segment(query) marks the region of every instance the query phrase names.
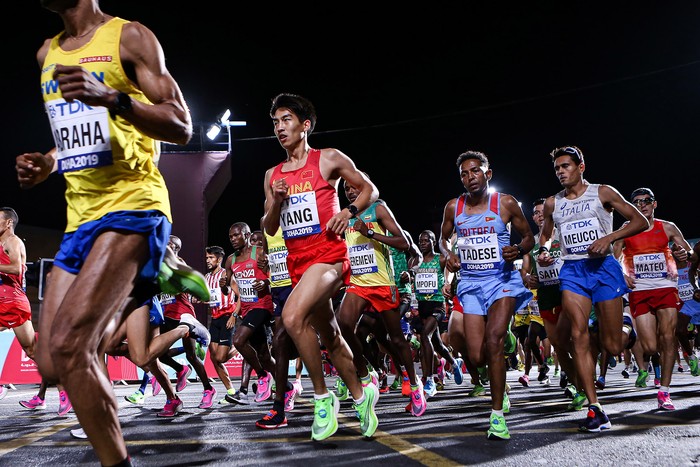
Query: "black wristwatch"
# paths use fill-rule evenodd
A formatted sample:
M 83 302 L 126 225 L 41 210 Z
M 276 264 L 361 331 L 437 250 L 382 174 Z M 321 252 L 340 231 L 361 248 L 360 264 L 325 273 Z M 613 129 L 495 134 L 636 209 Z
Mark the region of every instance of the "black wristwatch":
M 372 239 L 374 237 L 375 233 L 376 232 L 372 229 L 368 229 L 367 233 L 365 235 L 367 238 Z
M 126 111 L 132 111 L 132 101 L 130 96 L 124 92 L 120 92 L 115 99 L 112 107 L 109 111 L 110 116 L 113 120 L 118 115 Z
M 346 208 L 351 214 L 351 218 L 355 218 L 358 212 L 358 207 L 352 204 L 349 204 Z
M 525 251 L 520 244 L 518 244 L 514 246 L 516 246 L 518 251 L 518 257 L 521 258 L 525 255 Z

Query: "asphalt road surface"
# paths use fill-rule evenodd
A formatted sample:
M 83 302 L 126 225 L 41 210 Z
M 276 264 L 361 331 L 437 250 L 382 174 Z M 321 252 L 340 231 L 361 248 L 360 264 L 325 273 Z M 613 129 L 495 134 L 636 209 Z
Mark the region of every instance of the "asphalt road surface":
M 612 429 L 599 433 L 581 433 L 576 430 L 587 411 L 567 412 L 568 400 L 559 386 L 559 379 L 552 376 L 550 387 L 538 384 L 536 369 L 531 372 L 531 387 L 525 388 L 516 381 L 522 372 L 508 372 L 512 410 L 506 417 L 511 436 L 510 441 L 490 441 L 485 438 L 490 410 L 489 393 L 478 397 L 466 397 L 472 386 L 467 380 L 460 386 L 448 379 L 444 389 L 428 401 L 428 408 L 423 417 L 415 418 L 403 410 L 409 400 L 396 391 L 381 395 L 377 408 L 380 425 L 373 438 L 363 439 L 349 401 L 342 402 L 338 433 L 323 442 L 310 441 L 310 427 L 313 417 L 312 392 L 309 378 L 303 379 L 304 393 L 297 399 L 295 410 L 288 415 L 289 427 L 275 430 L 257 430 L 254 424 L 271 406 L 271 402 L 247 405 L 218 405 L 206 410 L 197 408 L 203 387 L 194 380 L 180 393 L 185 409 L 173 419 L 155 416 L 165 403 L 165 394 L 147 397 L 143 406 L 132 405 L 123 397 L 134 392 L 138 385 L 114 385 L 123 431 L 132 460 L 139 466 L 174 466 L 215 465 L 248 466 L 269 464 L 277 466 L 413 465 L 443 466 L 464 465 L 509 466 L 556 465 L 605 466 L 615 465 L 694 466 L 700 464 L 700 377 L 674 371 L 671 394 L 677 409 L 671 412 L 658 410 L 654 385 L 643 389 L 633 387 L 635 375 L 623 380 L 619 366 L 608 371 L 606 389 L 599 391 L 600 401 L 611 419 Z M 46 410 L 28 411 L 17 403 L 36 394 L 37 386 L 27 385 L 12 390 L 0 403 L 0 465 L 22 466 L 49 465 L 99 465 L 88 441 L 72 438 L 70 430 L 80 427 L 73 412 L 63 417 L 57 415 L 58 397 L 56 388 L 48 388 Z M 223 397 L 223 387 L 217 380 L 214 384 L 218 400 Z M 329 386 L 334 385 L 334 378 L 328 377 Z

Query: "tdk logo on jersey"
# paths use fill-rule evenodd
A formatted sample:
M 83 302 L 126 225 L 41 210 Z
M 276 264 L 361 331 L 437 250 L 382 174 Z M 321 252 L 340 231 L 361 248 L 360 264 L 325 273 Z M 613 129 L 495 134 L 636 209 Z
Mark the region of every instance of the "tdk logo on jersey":
M 492 241 L 492 237 L 488 236 L 475 236 L 473 237 L 466 237 L 463 241 L 468 244 L 475 245 L 484 244 L 488 244 L 493 243 Z
M 372 249 L 368 243 L 363 244 L 355 245 L 354 245 L 350 247 L 350 251 L 355 252 L 368 251 Z
M 590 219 L 588 220 L 576 221 L 572 222 L 567 225 L 567 230 L 577 230 L 582 229 L 588 227 L 592 227 L 592 223 Z
M 294 195 L 291 195 L 285 200 L 288 205 L 295 205 L 300 204 L 307 203 L 307 194 L 298 194 Z
M 53 104 L 49 106 L 49 113 L 51 118 L 55 118 L 57 116 L 68 116 L 77 114 L 81 113 L 86 110 L 92 110 L 92 107 L 81 102 L 76 100 L 76 101 L 61 103 L 57 104 Z
M 651 261 L 660 261 L 665 259 L 665 257 L 663 253 L 655 253 L 651 254 L 647 254 L 641 255 L 638 257 L 635 256 L 635 259 L 639 258 L 639 260 L 648 262 Z

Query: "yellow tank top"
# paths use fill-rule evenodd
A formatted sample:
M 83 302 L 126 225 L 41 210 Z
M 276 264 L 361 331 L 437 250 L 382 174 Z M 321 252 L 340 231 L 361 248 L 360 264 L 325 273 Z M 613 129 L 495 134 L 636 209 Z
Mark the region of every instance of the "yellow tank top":
M 368 238 L 352 228 L 352 222 L 345 232 L 345 237 L 348 248 L 352 272 L 351 277 L 351 284 L 359 286 L 395 286 L 392 257 L 388 245 Z M 377 220 L 376 213 L 376 202 L 357 216 L 378 234 L 386 235 L 385 230 Z
M 63 174 L 66 182 L 67 220 L 66 232 L 76 231 L 81 224 L 99 219 L 109 212 L 135 210 L 156 210 L 162 212 L 172 222 L 167 186 L 156 165 L 159 152 L 158 141 L 144 135 L 122 118 L 111 119 L 106 107 L 91 107 L 78 101 L 68 103 L 63 98 L 53 75 L 56 64 L 82 66 L 107 85 L 130 95 L 132 99 L 151 104 L 144 94 L 134 86 L 124 73 L 119 53 L 122 26 L 129 21 L 115 17 L 97 29 L 92 39 L 82 47 L 72 51 L 64 51 L 59 45 L 60 34 L 52 39 L 41 73 L 41 88 L 57 151 L 58 171 Z
M 271 288 L 287 286 L 291 286 L 292 282 L 288 272 L 286 260 L 288 252 L 283 236 L 282 229 L 279 227 L 275 235 L 271 236 L 265 232 L 267 247 L 270 281 Z

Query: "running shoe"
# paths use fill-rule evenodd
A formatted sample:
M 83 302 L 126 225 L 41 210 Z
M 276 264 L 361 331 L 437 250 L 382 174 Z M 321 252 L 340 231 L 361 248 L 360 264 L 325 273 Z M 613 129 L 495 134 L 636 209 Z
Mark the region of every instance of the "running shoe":
M 547 377 L 541 381 L 539 381 L 540 384 L 546 386 L 550 386 L 551 382 L 549 377 Z
M 344 382 L 343 382 L 341 378 L 337 378 L 336 381 L 336 386 L 337 398 L 339 401 L 343 401 L 348 399 L 349 398 L 348 389 Z
M 484 386 L 480 384 L 476 384 L 472 390 L 468 393 L 468 397 L 476 397 L 481 395 L 485 393 L 486 391 L 485 387 Z
M 628 379 L 630 375 L 629 370 L 627 367 L 621 371 L 621 376 L 626 379 Z
M 21 406 L 31 410 L 41 410 L 46 409 L 45 399 L 40 398 L 37 394 L 29 400 L 23 401 L 18 401 Z
M 258 403 L 262 402 L 270 398 L 272 390 L 271 387 L 271 383 L 272 375 L 268 372 L 266 372 L 265 376 L 260 377 L 258 380 L 258 385 L 256 394 L 254 400 Z
M 401 386 L 401 382 L 398 377 L 395 377 L 395 378 L 391 385 L 389 386 L 390 390 L 398 390 Z
M 481 383 L 485 385 L 489 382 L 489 376 L 487 367 L 478 367 L 477 370 L 479 374 L 481 381 Z
M 551 356 L 546 358 L 546 362 L 544 362 L 548 365 L 554 365 L 554 358 Z
M 437 392 L 437 387 L 436 389 L 435 383 L 432 377 L 428 377 L 426 380 L 424 387 L 424 391 L 426 398 L 427 400 L 427 398 L 435 396 Z
M 529 387 L 529 376 L 527 375 L 522 375 L 518 380 L 523 386 L 524 387 Z
M 243 393 L 239 390 L 232 395 L 227 393 L 224 399 L 229 402 L 234 404 L 249 405 L 248 393 Z
M 207 409 L 213 407 L 213 400 L 216 394 L 216 390 L 212 387 L 212 389 L 203 391 L 203 396 L 201 401 L 198 407 L 201 409 Z
M 545 362 L 539 370 L 538 379 L 538 381 L 543 382 L 547 377 L 548 372 L 549 374 L 550 368 Z
M 675 407 L 672 401 L 668 392 L 658 391 L 657 396 L 658 408 L 666 410 L 675 410 Z
M 573 398 L 571 402 L 568 404 L 567 409 L 569 411 L 577 411 L 582 410 L 585 403 L 587 399 L 584 393 L 576 393 Z
M 324 440 L 332 435 L 337 431 L 338 427 L 337 415 L 339 411 L 339 400 L 333 392 L 329 392 L 329 395 L 320 399 L 314 399 L 314 419 L 311 430 L 311 439 L 318 441 Z
M 165 405 L 163 409 L 159 412 L 158 412 L 157 416 L 162 417 L 173 417 L 181 410 L 183 406 L 183 402 L 178 398 L 170 400 L 167 400 Z
M 162 292 L 175 296 L 181 293 L 189 293 L 204 302 L 210 302 L 210 290 L 203 275 L 189 266 L 183 261 L 175 255 L 168 246 L 165 250 L 164 258 L 161 263 L 157 279 Z
M 272 409 L 261 419 L 255 422 L 256 428 L 267 429 L 275 429 L 289 426 L 284 413 L 280 413 L 276 410 Z
M 555 368 L 555 370 L 553 376 L 555 377 L 559 377 L 560 375 L 560 370 L 559 368 Z
M 698 362 L 697 356 L 694 356 L 689 359 L 689 366 L 691 371 L 691 375 L 694 376 L 700 376 L 700 366 Z
M 409 397 L 411 397 L 410 396 L 412 392 L 409 378 L 408 374 L 406 371 L 402 372 L 402 387 L 401 385 L 402 392 L 402 396 Z
M 459 358 L 455 359 L 456 364 L 454 365 L 453 366 L 452 371 L 453 369 L 454 380 L 455 384 L 460 385 L 463 383 L 463 374 L 462 372 L 463 360 L 462 358 Z
M 659 378 L 654 378 L 654 385 L 656 389 L 660 388 L 661 383 Z
M 71 436 L 78 439 L 87 439 L 88 437 L 83 428 L 81 426 L 80 428 L 71 430 L 70 431 Z
M 510 354 L 514 353 L 517 345 L 517 341 L 515 336 L 512 332 L 510 326 L 508 326 L 506 334 L 504 341 L 504 354 Z
M 195 353 L 198 359 L 202 361 L 204 361 L 206 357 L 207 349 L 207 347 L 202 346 L 197 340 L 195 343 Z
M 374 434 L 378 426 L 378 419 L 375 411 L 375 407 L 379 396 L 377 386 L 371 383 L 363 387 L 364 397 L 364 401 L 358 404 L 354 402 L 353 407 L 360 422 L 360 428 L 363 436 L 370 437 Z
M 568 377 L 564 371 L 561 372 L 560 380 L 559 384 L 561 389 L 565 389 L 568 385 Z
M 617 360 L 614 356 L 610 356 L 608 359 L 608 367 L 611 369 L 615 368 L 617 365 Z
M 445 367 L 446 363 L 445 359 L 441 357 L 439 360 L 439 363 L 436 370 L 438 378 L 439 379 L 444 381 L 445 375 Z
M 646 371 L 639 369 L 637 378 L 635 382 L 635 386 L 640 388 L 644 388 L 647 387 L 647 382 L 649 375 L 650 374 Z
M 487 432 L 487 438 L 490 440 L 506 440 L 510 439 L 510 435 L 503 416 L 492 413 L 490 417 L 490 426 Z
M 595 386 L 599 389 L 602 390 L 604 389 L 606 384 L 605 377 L 601 376 L 600 377 L 599 376 L 595 382 Z
M 438 378 L 439 379 L 435 382 L 435 386 L 437 391 L 441 391 L 444 390 L 444 381 L 443 381 Z
M 8 386 L 4 385 L 0 385 L 0 400 L 4 399 L 9 391 L 9 390 Z
M 576 395 L 578 391 L 574 385 L 568 385 L 564 391 L 564 395 L 570 399 L 573 399 Z
M 64 416 L 72 409 L 72 405 L 67 395 L 66 391 L 59 391 L 59 408 L 57 412 L 58 416 Z
M 383 386 L 378 389 L 380 394 L 384 394 L 389 393 L 391 388 L 389 385 L 384 385 L 386 386 Z
M 410 408 L 410 412 L 412 415 L 417 417 L 422 415 L 425 411 L 427 407 L 427 402 L 420 379 L 417 379 L 418 386 L 416 390 L 412 391 L 411 396 Z
M 503 396 L 502 409 L 503 413 L 506 414 L 510 412 L 511 405 L 510 400 L 508 394 L 504 392 Z
M 587 416 L 583 424 L 579 426 L 579 431 L 588 432 L 599 432 L 602 430 L 611 428 L 611 423 L 608 417 L 602 409 L 595 405 L 590 405 Z
M 140 405 L 144 403 L 145 399 L 145 396 L 139 389 L 132 394 L 125 396 L 124 395 L 125 400 L 131 403 L 136 405 Z
M 208 346 L 211 340 L 211 337 L 209 332 L 204 325 L 199 322 L 194 316 L 188 313 L 182 313 L 179 324 L 184 324 L 188 326 L 189 330 L 189 337 L 200 343 L 204 347 Z
M 190 374 L 192 370 L 188 365 L 184 365 L 180 371 L 176 372 L 177 381 L 176 382 L 176 391 L 179 392 L 185 389 L 188 383 L 188 379 L 187 379 Z
M 161 391 L 161 386 L 160 384 L 155 377 L 156 376 L 151 376 L 150 380 L 149 381 L 151 385 L 152 389 L 152 394 L 153 396 L 157 396 Z
M 295 405 L 295 400 L 297 392 L 295 387 L 292 384 L 292 389 L 285 392 L 284 401 L 284 411 L 289 412 L 293 410 Z
M 682 365 L 678 365 L 677 371 L 681 373 L 683 373 L 685 370 L 683 366 Z
M 301 395 L 303 392 L 303 387 L 300 379 L 296 379 L 293 384 L 294 388 L 295 387 L 297 395 Z

